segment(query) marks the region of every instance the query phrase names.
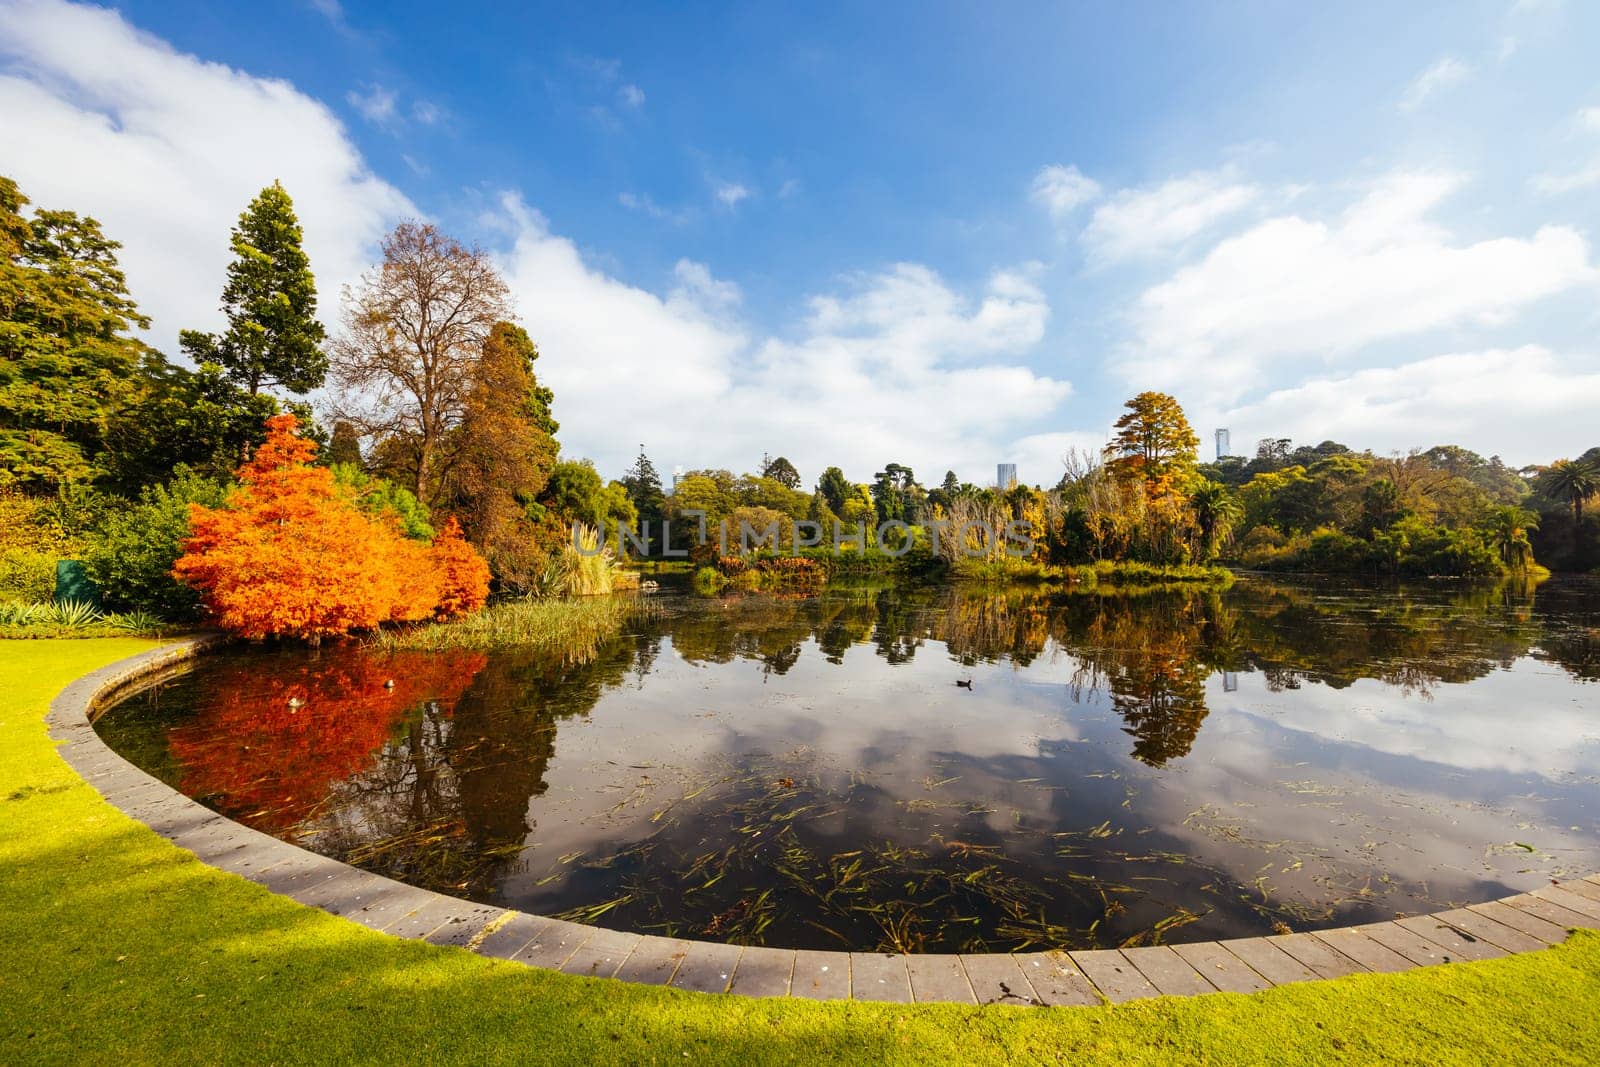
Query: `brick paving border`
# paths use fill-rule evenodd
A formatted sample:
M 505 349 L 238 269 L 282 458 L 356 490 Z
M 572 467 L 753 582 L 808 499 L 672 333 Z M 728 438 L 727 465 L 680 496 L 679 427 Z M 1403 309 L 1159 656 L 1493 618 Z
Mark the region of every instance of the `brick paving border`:
M 131 687 L 158 678 L 225 640 L 213 635 L 184 639 L 100 669 L 69 684 L 52 702 L 46 722 L 64 760 L 114 807 L 215 868 L 239 875 L 294 900 L 391 935 L 464 948 L 477 954 L 554 970 L 710 993 L 883 1001 L 1034 1005 L 1082 1005 L 1162 996 L 1257 991 L 1286 983 L 1368 972 L 1386 973 L 1536 950 L 1561 942 L 1573 927 L 1600 928 L 1600 876 L 1562 882 L 1504 899 L 1439 913 L 1317 932 L 1142 948 L 976 955 L 850 953 L 733 946 L 614 931 L 470 902 L 410 886 L 313 853 L 226 819 L 131 765 L 102 742 L 90 723 L 96 712 Z

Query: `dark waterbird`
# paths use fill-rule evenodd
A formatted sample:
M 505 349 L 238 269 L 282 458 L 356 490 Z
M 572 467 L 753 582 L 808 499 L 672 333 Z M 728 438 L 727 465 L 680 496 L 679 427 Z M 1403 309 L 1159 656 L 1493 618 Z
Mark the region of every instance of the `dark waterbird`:
M 955 686 L 971 690 L 973 687 L 973 682 L 970 678 L 965 680 L 959 680 L 955 681 Z

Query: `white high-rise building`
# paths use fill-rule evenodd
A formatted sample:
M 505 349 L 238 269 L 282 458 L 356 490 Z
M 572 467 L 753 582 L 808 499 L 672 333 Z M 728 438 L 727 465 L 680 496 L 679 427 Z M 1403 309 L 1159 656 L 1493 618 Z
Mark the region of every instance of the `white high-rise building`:
M 1220 428 L 1215 431 L 1216 460 L 1218 461 L 1232 454 L 1231 449 L 1230 430 L 1226 428 Z
M 996 485 L 998 489 L 1009 490 L 1017 485 L 1017 466 L 1013 463 L 998 463 Z

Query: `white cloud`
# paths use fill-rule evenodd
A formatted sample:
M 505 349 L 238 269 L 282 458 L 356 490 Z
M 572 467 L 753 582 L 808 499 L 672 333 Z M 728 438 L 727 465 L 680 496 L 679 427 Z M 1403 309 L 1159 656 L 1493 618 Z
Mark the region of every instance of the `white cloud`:
M 1567 193 L 1600 184 L 1600 160 L 1591 165 L 1567 172 L 1540 174 L 1533 179 L 1534 188 L 1540 192 L 1554 195 Z
M 1260 193 L 1256 187 L 1236 180 L 1229 172 L 1198 172 L 1154 186 L 1119 191 L 1096 208 L 1083 236 L 1092 257 L 1104 263 L 1149 254 L 1179 245 L 1254 202 Z
M 686 259 L 680 259 L 674 266 L 674 277 L 677 284 L 672 293 L 669 302 L 677 302 L 709 311 L 731 311 L 742 301 L 742 294 L 737 284 L 729 281 L 715 279 L 706 265 Z
M 1414 110 L 1436 93 L 1464 81 L 1474 71 L 1470 65 L 1455 57 L 1447 56 L 1441 58 L 1417 75 L 1407 88 L 1401 99 L 1400 105 L 1403 110 Z
M 1031 194 L 1034 201 L 1045 207 L 1054 220 L 1062 221 L 1078 207 L 1095 199 L 1101 193 L 1099 184 L 1081 173 L 1076 166 L 1047 165 L 1036 174 L 1031 187 Z
M 338 26 L 344 25 L 345 14 L 341 3 L 337 0 L 307 0 L 310 7 Z
M 1560 194 L 1570 192 L 1600 183 L 1600 156 L 1585 166 L 1566 172 L 1546 172 L 1535 177 L 1532 182 L 1535 189 L 1546 194 Z M 1573 124 L 1582 135 L 1600 135 L 1600 107 L 1587 107 L 1578 111 Z
M 1320 378 L 1272 392 L 1257 402 L 1234 408 L 1223 416 L 1223 424 L 1235 428 L 1236 440 L 1286 436 L 1309 442 L 1332 439 L 1378 451 L 1403 451 L 1445 443 L 1459 444 L 1488 454 L 1497 453 L 1514 466 L 1580 453 L 1597 442 L 1594 412 L 1600 410 L 1600 361 L 1595 354 L 1562 359 L 1538 344 L 1515 348 L 1446 354 L 1389 368 L 1364 369 L 1342 377 Z
M 40 0 L 0 1 L 0 142 L 28 147 L 9 156 L 5 168 L 37 204 L 94 215 L 124 247 L 120 256 L 135 297 L 155 321 L 148 340 L 173 354 L 179 327 L 214 328 L 222 319 L 216 307 L 230 253 L 228 231 L 252 196 L 278 178 L 294 198 L 320 288 L 324 322 L 335 319 L 339 286 L 364 270 L 377 241 L 397 216 L 418 214 L 401 192 L 372 175 L 332 111 L 281 81 L 261 78 L 177 52 L 165 42 L 136 30 L 112 10 Z
M 1400 173 L 1388 176 L 1331 223 L 1294 215 L 1270 218 L 1218 243 L 1204 258 L 1141 294 L 1133 311 L 1134 341 L 1117 362 L 1131 381 L 1189 388 L 1208 399 L 1228 401 L 1255 386 L 1270 361 L 1309 352 L 1331 357 L 1377 341 L 1467 322 L 1503 323 L 1535 301 L 1597 279 L 1585 238 L 1568 226 L 1545 226 L 1529 238 L 1505 237 L 1464 244 L 1428 218 L 1429 212 L 1462 183 L 1455 175 Z
M 412 107 L 412 117 L 421 124 L 430 126 L 441 122 L 446 116 L 445 110 L 438 105 L 426 100 L 416 100 Z
M 627 107 L 637 109 L 644 104 L 646 97 L 642 89 L 632 83 L 621 86 L 618 92 L 620 101 Z
M 642 213 L 659 220 L 675 224 L 681 224 L 689 220 L 689 213 L 681 210 L 673 210 L 662 206 L 647 194 L 640 194 L 624 191 L 618 195 L 618 203 L 625 208 Z
M 391 126 L 398 120 L 398 97 L 396 92 L 381 85 L 373 84 L 365 92 L 353 90 L 346 94 L 347 101 L 368 122 L 381 127 Z
M 713 194 L 718 203 L 729 209 L 735 208 L 738 204 L 751 196 L 751 191 L 744 185 L 739 183 L 718 181 L 713 184 Z
M 540 375 L 554 390 L 566 450 L 592 456 L 608 471 L 620 471 L 642 441 L 662 470 L 678 463 L 746 468 L 762 450 L 780 448 L 812 479 L 826 463 L 880 464 L 892 460 L 944 470 L 954 457 L 1002 455 L 1013 425 L 1052 412 L 1071 387 L 1004 360 L 1038 343 L 1049 311 L 1041 293 L 1018 272 L 997 272 L 977 301 L 961 297 L 928 268 L 906 264 L 848 281 L 848 293 L 814 298 L 795 338 L 756 338 L 737 318 L 739 291 L 698 262 L 679 262 L 672 289 L 665 298 L 609 277 L 586 263 L 571 241 L 551 233 L 545 220 L 509 194 L 501 207 L 518 236 L 499 257 L 528 330 L 541 346 Z

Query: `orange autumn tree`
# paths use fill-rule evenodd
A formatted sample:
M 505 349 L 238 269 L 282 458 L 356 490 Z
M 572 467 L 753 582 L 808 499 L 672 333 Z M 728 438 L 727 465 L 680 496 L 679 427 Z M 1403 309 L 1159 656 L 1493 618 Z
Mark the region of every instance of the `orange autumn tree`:
M 439 593 L 436 610 L 440 617 L 473 613 L 482 607 L 488 596 L 491 573 L 489 565 L 473 546 L 464 540 L 459 522 L 451 515 L 438 533 L 431 547 L 432 562 L 439 580 Z
M 357 508 L 349 490 L 336 484 L 331 470 L 310 465 L 317 445 L 297 435 L 297 418 L 286 414 L 267 419 L 268 438 L 236 473 L 240 485 L 219 509 L 190 505 L 190 535 L 172 573 L 201 592 L 214 621 L 228 632 L 250 638 L 285 636 L 311 641 L 372 629 L 386 622 L 448 617 L 481 607 L 483 596 L 471 582 L 473 556 L 484 576 L 482 593 L 486 593 L 487 565 L 456 534 L 431 547 L 404 538 L 395 521 L 370 518 Z

